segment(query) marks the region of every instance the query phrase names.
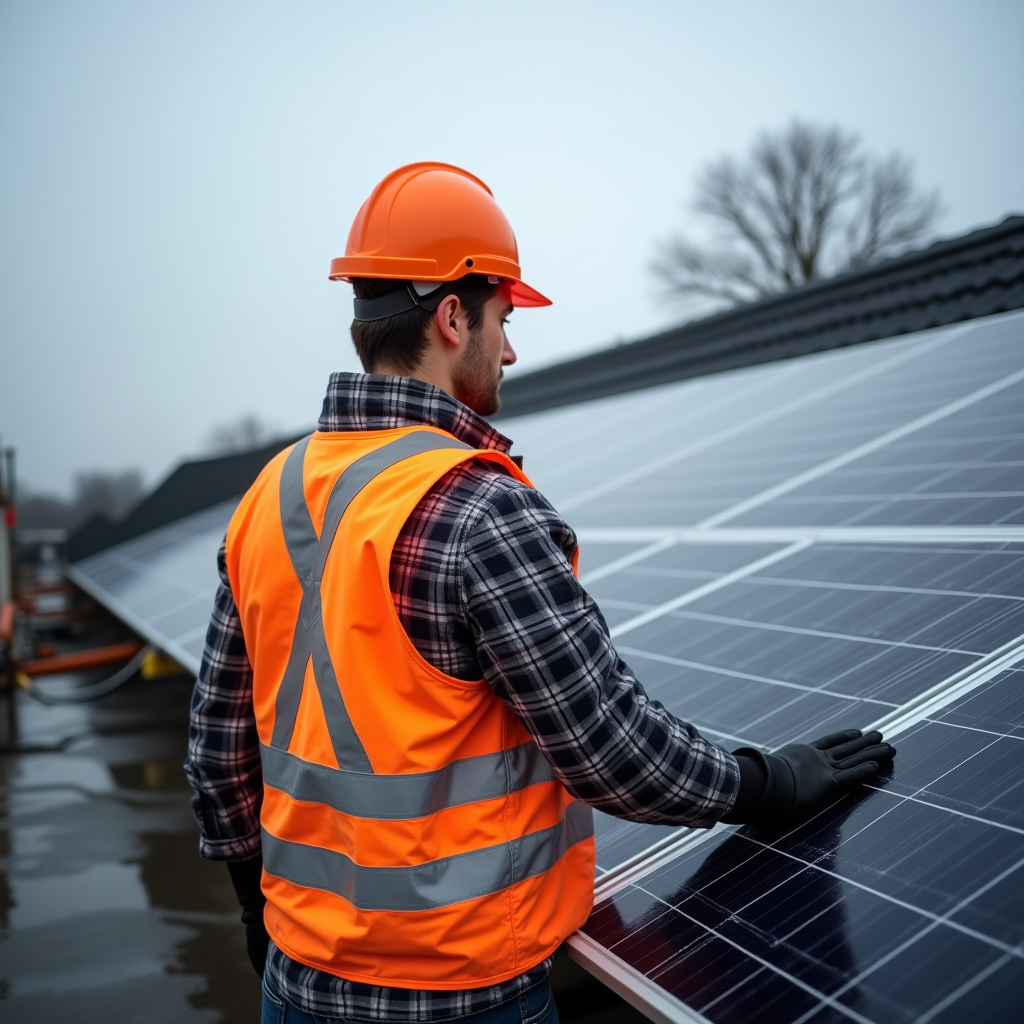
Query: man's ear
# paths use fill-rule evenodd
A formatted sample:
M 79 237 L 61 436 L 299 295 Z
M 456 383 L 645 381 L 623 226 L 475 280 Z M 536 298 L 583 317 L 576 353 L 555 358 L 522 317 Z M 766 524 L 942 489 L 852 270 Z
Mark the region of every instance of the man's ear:
M 435 311 L 435 321 L 442 336 L 449 343 L 457 347 L 462 343 L 460 328 L 465 317 L 460 300 L 456 295 L 448 295 L 441 302 Z

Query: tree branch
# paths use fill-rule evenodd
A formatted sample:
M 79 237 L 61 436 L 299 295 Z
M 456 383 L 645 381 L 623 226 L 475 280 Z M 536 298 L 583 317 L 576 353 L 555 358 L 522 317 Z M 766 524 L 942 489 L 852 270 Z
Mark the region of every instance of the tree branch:
M 707 165 L 696 182 L 693 210 L 713 227 L 718 242 L 702 248 L 679 236 L 661 245 L 651 266 L 667 297 L 700 296 L 737 303 L 761 297 L 855 266 L 884 258 L 925 239 L 940 211 L 938 195 L 921 193 L 914 184 L 909 161 L 897 155 L 875 161 L 862 154 L 858 138 L 837 127 L 822 127 L 795 122 L 782 132 L 761 134 L 744 164 L 724 157 Z

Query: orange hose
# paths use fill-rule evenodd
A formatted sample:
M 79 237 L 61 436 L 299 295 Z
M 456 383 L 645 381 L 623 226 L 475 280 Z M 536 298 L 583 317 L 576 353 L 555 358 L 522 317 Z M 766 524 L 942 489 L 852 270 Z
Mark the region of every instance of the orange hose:
M 82 670 L 132 658 L 144 645 L 136 639 L 103 647 L 69 653 L 22 662 L 17 669 L 29 677 Z

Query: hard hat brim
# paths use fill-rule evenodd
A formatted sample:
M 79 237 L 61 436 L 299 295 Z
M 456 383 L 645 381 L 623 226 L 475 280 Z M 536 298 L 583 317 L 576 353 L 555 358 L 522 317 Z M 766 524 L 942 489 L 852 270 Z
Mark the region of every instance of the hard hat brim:
M 395 266 L 381 267 L 382 260 L 378 260 L 372 264 L 367 260 L 355 260 L 349 257 L 340 257 L 332 260 L 329 280 L 350 282 L 352 277 L 419 280 L 444 282 L 458 279 L 462 274 L 436 276 L 436 266 L 432 261 L 414 260 L 403 260 L 401 267 Z M 493 257 L 477 257 L 475 269 L 465 272 L 497 276 L 510 283 L 513 306 L 521 308 L 553 305 L 551 300 L 529 285 L 509 275 L 510 267 L 502 266 L 508 261 L 500 261 Z M 463 268 L 467 261 L 460 260 L 459 269 Z M 391 260 L 389 264 L 398 264 L 398 260 Z M 518 267 L 513 264 L 514 271 L 518 273 Z
M 538 307 L 552 305 L 552 301 L 535 289 L 521 281 L 511 280 L 511 300 L 514 307 L 524 308 L 529 307 Z

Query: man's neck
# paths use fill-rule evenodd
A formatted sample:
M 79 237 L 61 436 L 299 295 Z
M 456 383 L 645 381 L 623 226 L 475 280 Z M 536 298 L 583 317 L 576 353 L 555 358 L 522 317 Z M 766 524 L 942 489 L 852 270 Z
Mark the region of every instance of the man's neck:
M 411 370 L 404 370 L 385 362 L 375 366 L 371 372 L 383 375 L 409 377 L 434 386 L 454 397 L 454 388 L 450 372 L 445 368 L 434 367 L 428 364 L 421 363 Z

